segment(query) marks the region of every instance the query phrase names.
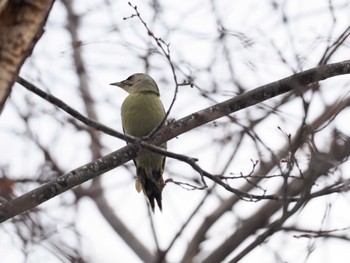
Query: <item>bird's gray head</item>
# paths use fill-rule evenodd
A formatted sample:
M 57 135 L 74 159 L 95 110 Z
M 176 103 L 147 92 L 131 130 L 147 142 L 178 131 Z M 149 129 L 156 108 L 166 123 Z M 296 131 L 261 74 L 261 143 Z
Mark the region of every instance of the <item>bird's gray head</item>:
M 129 93 L 130 94 L 142 91 L 149 91 L 154 92 L 159 95 L 159 91 L 158 87 L 156 83 L 149 75 L 141 73 L 135 73 L 127 78 L 127 79 L 120 82 L 111 83 L 110 85 L 114 85 L 119 87 L 123 89 Z

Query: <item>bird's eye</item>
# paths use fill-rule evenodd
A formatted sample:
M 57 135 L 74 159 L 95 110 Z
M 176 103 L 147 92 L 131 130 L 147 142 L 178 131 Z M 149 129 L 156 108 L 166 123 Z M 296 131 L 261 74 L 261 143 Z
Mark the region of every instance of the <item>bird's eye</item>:
M 130 81 L 134 78 L 134 75 L 132 75 L 128 77 L 127 80 Z

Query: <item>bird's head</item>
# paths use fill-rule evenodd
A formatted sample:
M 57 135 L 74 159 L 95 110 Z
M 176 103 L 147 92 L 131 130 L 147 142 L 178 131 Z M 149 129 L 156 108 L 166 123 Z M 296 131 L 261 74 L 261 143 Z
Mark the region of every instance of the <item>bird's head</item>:
M 149 91 L 154 92 L 159 95 L 159 91 L 158 87 L 156 83 L 149 75 L 141 73 L 135 73 L 127 78 L 127 79 L 120 82 L 111 83 L 110 85 L 118 86 L 119 87 L 131 94 L 143 91 Z

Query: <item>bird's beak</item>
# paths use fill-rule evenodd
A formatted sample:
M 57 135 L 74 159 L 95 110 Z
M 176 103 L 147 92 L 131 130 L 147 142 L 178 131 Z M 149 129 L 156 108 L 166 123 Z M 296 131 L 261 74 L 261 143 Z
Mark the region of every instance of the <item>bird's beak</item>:
M 129 89 L 132 84 L 129 80 L 124 80 L 120 82 L 111 83 L 110 85 L 117 86 L 129 93 Z
M 123 87 L 123 83 L 121 82 L 116 82 L 114 83 L 110 83 L 110 85 L 112 85 L 117 86 L 122 88 Z

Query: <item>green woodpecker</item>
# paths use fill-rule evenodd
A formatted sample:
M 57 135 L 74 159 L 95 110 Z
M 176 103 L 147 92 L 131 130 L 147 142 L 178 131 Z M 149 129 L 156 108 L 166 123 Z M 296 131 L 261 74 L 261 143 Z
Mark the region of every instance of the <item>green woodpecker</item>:
M 121 108 L 121 114 L 123 130 L 125 134 L 131 135 L 137 137 L 147 136 L 164 120 L 165 112 L 164 107 L 161 101 L 158 87 L 155 81 L 147 74 L 137 73 L 132 75 L 123 81 L 110 84 L 120 87 L 130 94 L 124 101 Z M 135 187 L 138 192 L 142 191 L 147 196 L 153 212 L 155 204 L 155 199 L 160 210 L 162 210 L 162 192 L 164 185 L 164 181 L 162 175 L 164 170 L 165 156 L 157 154 L 145 149 L 140 149 L 134 161 L 137 175 L 135 183 Z M 166 143 L 160 146 L 166 150 Z M 166 124 L 164 122 L 162 126 Z

